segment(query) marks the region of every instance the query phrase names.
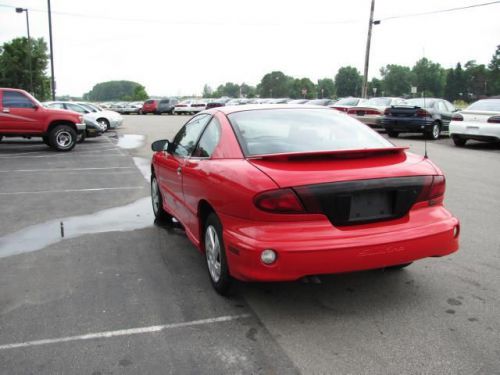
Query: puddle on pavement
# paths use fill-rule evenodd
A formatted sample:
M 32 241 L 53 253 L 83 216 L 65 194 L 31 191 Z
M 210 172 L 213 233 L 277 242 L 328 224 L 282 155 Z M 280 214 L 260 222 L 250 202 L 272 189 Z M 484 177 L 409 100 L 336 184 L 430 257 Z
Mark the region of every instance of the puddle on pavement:
M 102 233 L 116 231 L 129 231 L 154 226 L 154 215 L 152 211 L 150 197 L 146 197 L 124 206 L 105 209 L 92 214 L 57 219 L 28 227 L 0 238 L 0 258 L 23 253 L 36 251 L 59 242 L 64 239 L 73 238 L 88 234 Z M 64 223 L 64 238 L 61 237 L 60 221 Z
M 138 148 L 144 145 L 145 141 L 145 136 L 141 135 L 129 134 L 122 134 L 124 135 L 119 135 L 117 139 L 118 139 L 117 146 L 124 149 L 133 149 Z

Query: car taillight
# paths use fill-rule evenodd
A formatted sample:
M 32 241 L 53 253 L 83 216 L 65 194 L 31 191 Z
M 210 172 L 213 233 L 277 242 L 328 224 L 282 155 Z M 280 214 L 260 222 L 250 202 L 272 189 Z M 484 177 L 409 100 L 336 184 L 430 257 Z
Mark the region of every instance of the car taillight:
M 493 116 L 489 118 L 488 118 L 487 122 L 490 123 L 500 124 L 500 116 Z
M 376 110 L 370 109 L 364 111 L 366 115 L 381 115 L 381 112 Z
M 305 212 L 302 204 L 292 189 L 279 189 L 277 190 L 267 191 L 259 194 L 254 198 L 254 202 L 257 208 L 261 209 L 261 210 L 273 213 L 301 213 Z
M 357 113 L 357 110 L 353 108 L 352 109 L 348 109 L 347 112 L 348 114 L 352 115 Z
M 430 205 L 435 205 L 443 202 L 446 186 L 445 177 L 442 175 L 438 175 L 434 176 L 426 176 L 425 178 L 424 185 L 416 202 L 428 201 Z
M 384 112 L 385 117 L 386 116 L 390 116 L 391 114 L 391 110 L 390 108 L 386 108 Z
M 451 120 L 454 121 L 463 121 L 464 119 L 462 115 L 460 114 L 455 114 L 453 115 Z
M 418 109 L 415 114 L 418 117 L 431 117 L 430 113 L 427 111 L 423 109 Z

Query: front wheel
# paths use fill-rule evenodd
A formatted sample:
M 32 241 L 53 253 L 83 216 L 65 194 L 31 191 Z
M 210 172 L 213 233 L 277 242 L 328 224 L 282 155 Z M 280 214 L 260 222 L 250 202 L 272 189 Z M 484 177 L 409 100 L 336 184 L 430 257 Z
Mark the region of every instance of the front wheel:
M 50 145 L 58 151 L 62 151 L 64 152 L 72 150 L 75 147 L 77 139 L 77 134 L 75 130 L 71 126 L 67 125 L 58 125 L 52 129 L 49 135 L 49 141 Z
M 110 124 L 108 120 L 106 119 L 98 119 L 97 122 L 103 129 L 104 131 L 108 131 L 110 128 Z
M 204 230 L 204 247 L 207 266 L 211 284 L 218 294 L 225 296 L 229 294 L 233 283 L 233 280 L 229 273 L 222 233 L 222 225 L 219 219 L 215 213 L 211 213 L 205 221 Z
M 166 212 L 163 207 L 163 202 L 158 183 L 156 177 L 153 175 L 151 178 L 151 195 L 153 211 L 156 219 L 163 220 L 171 218 L 171 215 Z

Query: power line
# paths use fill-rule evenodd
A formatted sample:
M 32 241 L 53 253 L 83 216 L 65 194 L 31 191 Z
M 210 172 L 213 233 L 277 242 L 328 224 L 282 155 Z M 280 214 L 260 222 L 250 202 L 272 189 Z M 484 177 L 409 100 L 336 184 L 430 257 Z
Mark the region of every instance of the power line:
M 127 18 L 108 16 L 102 16 L 79 13 L 55 11 L 53 9 L 52 14 L 56 15 L 92 19 L 100 19 L 110 21 L 142 23 L 150 23 L 178 25 L 224 25 L 233 24 L 278 26 L 284 24 L 281 22 L 246 22 L 208 21 L 194 21 L 167 19 L 163 20 L 159 19 Z M 499 4 L 500 0 L 459 7 L 430 11 L 390 16 L 377 19 L 375 22 L 414 17 L 465 10 L 473 8 L 481 7 Z M 327 22 L 307 22 L 304 24 L 315 25 L 325 25 L 350 24 L 364 22 L 362 19 L 346 19 Z M 40 12 L 47 13 L 46 9 L 29 8 L 31 12 Z M 0 7 L 13 8 L 17 7 L 9 4 L 0 4 Z

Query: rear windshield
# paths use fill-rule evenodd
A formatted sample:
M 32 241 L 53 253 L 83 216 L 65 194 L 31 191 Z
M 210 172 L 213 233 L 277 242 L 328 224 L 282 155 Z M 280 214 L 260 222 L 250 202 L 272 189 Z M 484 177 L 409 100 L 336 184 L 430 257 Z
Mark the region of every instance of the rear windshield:
M 158 103 L 163 104 L 168 104 L 169 103 L 169 99 L 165 99 L 167 100 L 162 100 Z
M 320 151 L 331 151 L 340 150 L 382 148 L 395 147 L 391 143 L 367 126 L 356 120 L 331 110 L 313 109 L 266 109 L 237 112 L 227 115 L 236 134 L 245 155 L 250 156 L 265 154 Z
M 423 108 L 428 108 L 432 106 L 435 102 L 435 100 L 421 98 L 417 98 L 413 99 L 407 99 L 405 105 L 415 106 Z
M 147 104 L 153 104 L 154 102 L 154 100 L 148 100 L 144 103 Z
M 480 100 L 470 105 L 466 110 L 488 111 L 491 111 L 500 112 L 500 99 L 488 99 L 484 100 Z
M 336 102 L 335 105 L 343 105 L 356 106 L 358 103 L 360 99 L 358 98 L 343 98 Z
M 378 106 L 387 106 L 391 105 L 392 98 L 372 98 L 363 103 L 364 106 L 371 106 L 369 105 Z

